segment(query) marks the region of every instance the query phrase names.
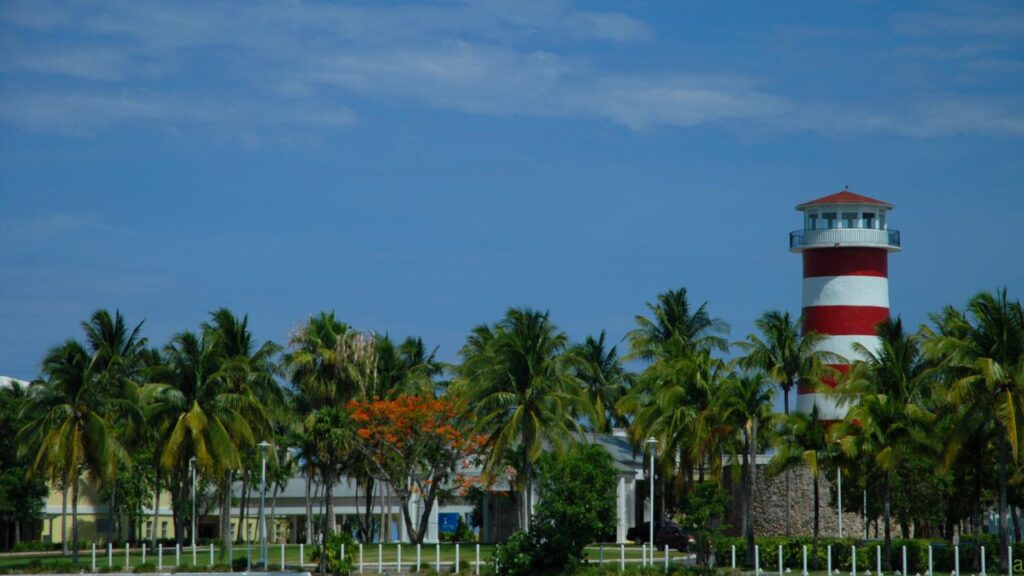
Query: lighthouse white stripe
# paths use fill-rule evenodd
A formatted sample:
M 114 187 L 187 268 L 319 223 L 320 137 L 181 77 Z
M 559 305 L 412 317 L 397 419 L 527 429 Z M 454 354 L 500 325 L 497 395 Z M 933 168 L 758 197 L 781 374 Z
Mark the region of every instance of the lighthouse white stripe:
M 876 351 L 879 346 L 879 340 L 877 336 L 861 335 L 837 335 L 835 336 L 829 336 L 815 346 L 816 350 L 826 351 L 841 356 L 846 359 L 847 363 L 852 363 L 857 360 L 864 360 L 863 355 L 855 351 L 854 344 L 857 342 L 869 350 Z M 829 361 L 830 364 L 839 363 Z
M 848 404 L 839 405 L 838 400 L 825 394 L 799 394 L 797 397 L 797 411 L 806 414 L 810 413 L 813 406 L 818 405 L 818 418 L 821 420 L 830 420 L 834 421 L 841 420 L 845 417 L 850 405 Z
M 871 306 L 889 308 L 888 279 L 884 277 L 866 276 L 824 276 L 803 278 L 803 307 L 820 306 Z

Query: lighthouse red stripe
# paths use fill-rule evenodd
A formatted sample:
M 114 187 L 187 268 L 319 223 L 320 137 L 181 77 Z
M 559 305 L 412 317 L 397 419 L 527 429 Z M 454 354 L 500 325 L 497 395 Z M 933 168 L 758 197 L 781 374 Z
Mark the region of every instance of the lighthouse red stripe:
M 798 394 L 810 394 L 819 393 L 819 391 L 814 384 L 802 380 L 798 385 Z M 820 378 L 820 382 L 827 385 L 831 388 L 835 388 L 837 378 L 831 375 Z M 849 372 L 850 366 L 846 364 L 834 364 L 829 366 L 842 374 Z
M 832 248 L 808 249 L 803 251 L 803 278 L 825 276 L 868 276 L 887 277 L 887 254 L 886 249 L 847 247 L 845 248 Z
M 889 309 L 884 307 L 862 306 L 813 306 L 803 308 L 804 321 L 803 332 L 815 331 L 822 334 L 833 335 L 874 335 L 877 324 L 889 318 Z

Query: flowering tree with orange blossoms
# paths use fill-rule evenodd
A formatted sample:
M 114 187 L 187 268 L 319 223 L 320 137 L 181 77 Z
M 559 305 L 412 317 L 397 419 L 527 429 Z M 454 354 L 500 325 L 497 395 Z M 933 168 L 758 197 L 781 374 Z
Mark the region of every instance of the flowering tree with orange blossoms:
M 472 437 L 467 433 L 468 427 L 452 399 L 402 395 L 392 399 L 350 401 L 347 407 L 356 426 L 357 447 L 364 455 L 378 478 L 389 483 L 396 490 L 409 538 L 414 543 L 421 543 L 426 534 L 430 513 L 444 482 L 454 479 L 458 485 L 465 481 L 456 475 L 460 464 L 467 464 L 479 454 L 485 443 L 484 437 Z M 409 505 L 414 495 L 418 495 L 425 504 L 414 519 Z

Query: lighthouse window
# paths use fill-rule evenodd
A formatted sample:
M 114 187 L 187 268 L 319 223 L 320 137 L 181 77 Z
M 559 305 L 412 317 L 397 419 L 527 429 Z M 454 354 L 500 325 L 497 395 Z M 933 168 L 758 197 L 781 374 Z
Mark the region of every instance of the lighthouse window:
M 843 227 L 846 228 L 853 228 L 856 226 L 857 214 L 853 212 L 846 212 L 842 213 Z
M 875 227 L 875 217 L 874 213 L 870 212 L 866 212 L 862 214 L 863 220 L 863 228 L 874 229 Z
M 827 229 L 836 228 L 836 213 L 832 212 L 824 212 L 822 215 L 823 227 Z
M 808 219 L 806 227 L 808 229 L 813 230 L 817 228 L 817 223 L 818 215 L 813 213 L 808 215 Z

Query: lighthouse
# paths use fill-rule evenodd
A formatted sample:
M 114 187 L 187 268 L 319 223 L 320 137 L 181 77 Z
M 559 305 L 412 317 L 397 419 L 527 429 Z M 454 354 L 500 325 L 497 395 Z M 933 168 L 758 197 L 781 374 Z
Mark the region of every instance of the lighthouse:
M 803 228 L 790 233 L 790 251 L 803 255 L 802 309 L 804 321 L 802 328 L 804 334 L 813 331 L 826 336 L 817 348 L 834 353 L 852 362 L 860 357 L 853 346 L 859 344 L 870 350 L 877 350 L 876 325 L 889 317 L 888 268 L 888 253 L 901 250 L 899 231 L 888 228 L 888 212 L 894 208 L 890 203 L 845 190 L 801 204 L 795 208 L 803 214 Z M 800 383 L 797 398 L 797 410 L 807 413 L 817 404 L 820 419 L 828 421 L 842 420 L 847 408 L 838 406 L 836 401 L 816 391 L 813 383 Z M 849 363 L 832 365 L 841 372 L 849 371 Z M 834 388 L 835 379 L 825 378 L 824 382 Z

